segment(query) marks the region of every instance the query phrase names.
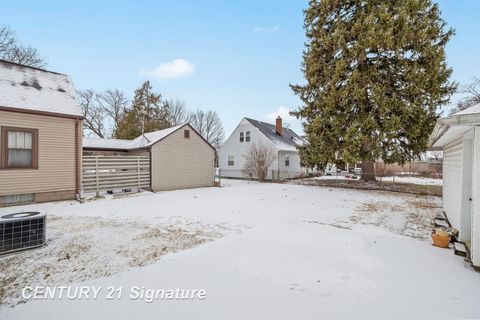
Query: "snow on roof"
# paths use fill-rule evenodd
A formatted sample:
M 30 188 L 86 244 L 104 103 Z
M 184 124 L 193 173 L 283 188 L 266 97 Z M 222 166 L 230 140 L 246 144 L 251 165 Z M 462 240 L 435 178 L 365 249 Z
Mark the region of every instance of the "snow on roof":
M 112 139 L 88 138 L 83 138 L 83 147 L 87 149 L 104 149 L 127 150 L 138 149 L 142 148 L 146 148 L 161 140 L 175 131 L 181 127 L 182 127 L 186 124 L 183 124 L 172 127 L 152 132 L 146 133 L 132 140 Z
M 276 133 L 276 129 L 275 125 L 253 119 L 249 118 L 244 118 L 248 121 L 262 132 L 266 137 L 272 141 L 279 150 L 286 151 L 297 151 L 297 147 L 304 145 L 305 141 L 291 129 L 283 127 L 283 133 L 281 136 Z
M 102 148 L 107 149 L 128 149 L 129 145 L 131 144 L 132 140 L 113 139 L 93 138 L 83 138 L 83 147 L 89 148 L 102 149 Z
M 132 141 L 133 148 L 139 148 L 146 147 L 150 146 L 160 140 L 169 135 L 181 127 L 185 125 L 186 124 L 182 124 L 176 126 L 165 129 L 147 133 L 138 137 L 133 140 Z
M 76 93 L 70 76 L 62 74 L 0 60 L 0 106 L 4 107 L 70 115 L 81 117 L 83 113 L 76 100 Z
M 476 114 L 480 113 L 480 103 L 475 105 L 474 105 L 464 110 L 458 112 L 453 115 L 453 116 L 462 115 Z

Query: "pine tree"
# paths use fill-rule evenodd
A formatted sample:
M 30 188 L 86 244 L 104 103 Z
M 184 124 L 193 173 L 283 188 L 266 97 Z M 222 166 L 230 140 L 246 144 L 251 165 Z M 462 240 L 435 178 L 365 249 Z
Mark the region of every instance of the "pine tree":
M 300 150 L 305 163 L 322 168 L 327 164 L 341 161 L 351 163 L 362 161 L 362 180 L 375 180 L 373 166 L 375 159 L 381 159 L 386 163 L 402 163 L 411 160 L 425 150 L 429 135 L 439 115 L 439 107 L 447 103 L 457 85 L 449 80 L 452 70 L 446 65 L 445 46 L 454 31 L 447 28 L 446 23 L 441 17 L 438 5 L 426 0 L 309 0 L 309 7 L 305 11 L 306 47 L 304 51 L 302 69 L 306 81 L 306 85 L 290 85 L 304 104 L 292 114 L 304 120 L 304 128 L 309 144 Z
M 172 125 L 169 121 L 169 111 L 168 104 L 162 100 L 161 94 L 152 91 L 152 87 L 149 81 L 145 81 L 135 92 L 131 108 L 125 110 L 120 120 L 119 120 L 117 128 L 114 134 L 115 138 L 120 139 L 133 139 L 139 136 L 144 132 L 146 133 L 170 127 Z M 142 127 L 144 130 L 142 133 Z

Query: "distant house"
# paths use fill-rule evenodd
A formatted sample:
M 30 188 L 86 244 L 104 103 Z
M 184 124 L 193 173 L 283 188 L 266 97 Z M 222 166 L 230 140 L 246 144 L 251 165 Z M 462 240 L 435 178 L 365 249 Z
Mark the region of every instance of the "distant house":
M 82 118 L 82 112 L 75 98 L 76 94 L 71 78 L 67 75 L 0 60 L 0 205 L 68 199 L 75 199 L 79 193 L 81 182 Z
M 153 191 L 158 191 L 199 187 L 214 186 L 214 167 L 215 149 L 194 129 L 188 123 L 166 129 L 144 134 L 133 140 L 101 139 L 84 138 L 83 147 L 84 155 L 148 155 L 150 162 L 150 186 Z
M 448 117 L 439 119 L 430 138 L 430 146 L 443 148 L 443 208 L 451 224 L 459 230 L 460 240 L 465 242 L 470 249 L 472 262 L 475 266 L 480 267 L 480 103 L 467 109 Z
M 275 150 L 277 156 L 270 167 L 268 177 L 292 178 L 301 175 L 304 171 L 301 165 L 299 153 L 297 148 L 305 143 L 303 139 L 291 129 L 283 127 L 282 123 L 282 119 L 278 117 L 275 125 L 248 118 L 243 118 L 230 136 L 222 146 L 219 151 L 219 160 L 218 165 L 222 176 L 226 177 L 241 178 L 247 178 L 247 174 L 244 169 L 245 161 L 244 156 L 252 143 L 256 141 L 264 142 L 270 144 Z

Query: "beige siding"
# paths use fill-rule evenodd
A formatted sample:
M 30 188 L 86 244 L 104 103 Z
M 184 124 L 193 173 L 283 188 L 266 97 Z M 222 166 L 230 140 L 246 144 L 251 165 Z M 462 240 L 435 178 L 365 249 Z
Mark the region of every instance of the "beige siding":
M 209 186 L 213 186 L 214 182 L 214 150 L 198 135 L 189 127 L 187 126 L 180 129 L 152 146 L 152 161 L 151 165 L 152 171 L 152 187 L 154 191 L 188 188 Z M 190 129 L 190 138 L 185 140 L 184 135 L 184 129 Z
M 38 129 L 38 169 L 0 169 L 0 196 L 5 195 L 67 191 L 75 191 L 75 120 L 71 119 L 39 115 L 0 111 L 0 126 L 8 126 Z M 81 150 L 81 142 L 78 149 Z

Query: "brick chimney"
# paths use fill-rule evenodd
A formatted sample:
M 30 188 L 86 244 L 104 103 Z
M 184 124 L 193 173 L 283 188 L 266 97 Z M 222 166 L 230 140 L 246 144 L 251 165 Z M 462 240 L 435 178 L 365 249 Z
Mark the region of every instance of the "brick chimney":
M 283 132 L 282 119 L 279 115 L 276 119 L 276 133 L 281 136 L 283 135 Z

